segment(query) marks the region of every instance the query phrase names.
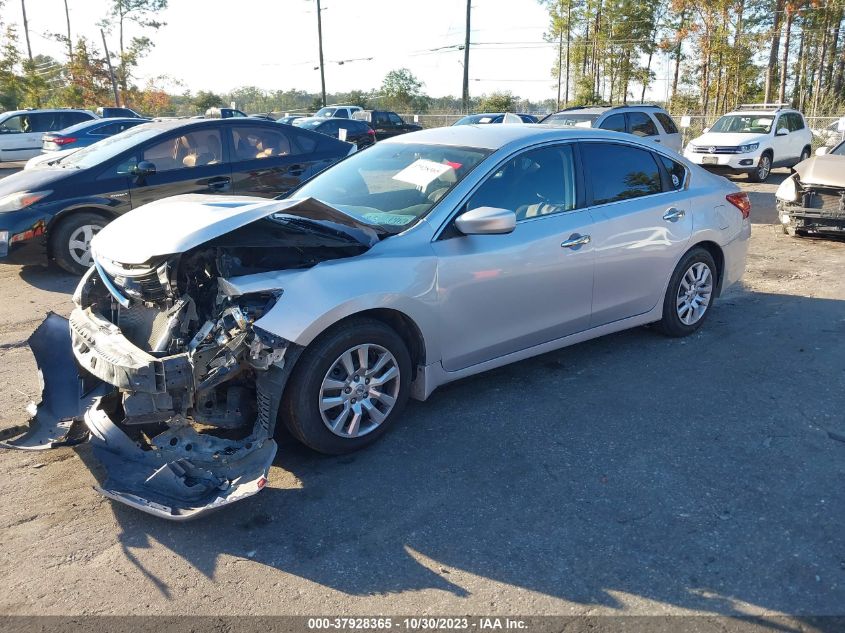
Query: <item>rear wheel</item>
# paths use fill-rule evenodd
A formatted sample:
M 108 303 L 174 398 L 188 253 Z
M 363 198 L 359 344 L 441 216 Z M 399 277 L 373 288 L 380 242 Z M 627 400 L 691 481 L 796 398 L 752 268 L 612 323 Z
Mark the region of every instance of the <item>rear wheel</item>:
M 90 244 L 92 239 L 106 224 L 107 220 L 98 214 L 87 212 L 75 213 L 60 221 L 59 225 L 52 232 L 51 240 L 52 254 L 59 266 L 68 272 L 79 275 L 83 274 L 92 264 Z
M 658 325 L 667 336 L 682 337 L 693 333 L 702 325 L 712 304 L 717 281 L 717 269 L 711 253 L 702 248 L 694 248 L 685 255 L 672 274 L 664 299 L 663 316 Z
M 362 318 L 347 321 L 322 335 L 309 346 L 298 361 L 284 394 L 280 413 L 288 430 L 305 445 L 321 453 L 340 454 L 351 452 L 367 446 L 384 434 L 400 415 L 407 401 L 411 377 L 411 359 L 405 343 L 393 329 L 376 320 Z
M 799 159 L 799 163 L 810 158 L 811 154 L 811 148 L 808 146 L 803 149 Z

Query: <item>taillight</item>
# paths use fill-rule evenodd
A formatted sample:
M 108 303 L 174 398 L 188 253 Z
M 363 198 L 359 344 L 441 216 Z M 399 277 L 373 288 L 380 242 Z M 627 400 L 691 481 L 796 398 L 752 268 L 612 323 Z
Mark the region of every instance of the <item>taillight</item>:
M 744 219 L 749 218 L 751 211 L 751 203 L 748 195 L 744 192 L 737 192 L 726 195 L 726 200 L 739 209 Z
M 367 132 L 368 136 L 369 135 L 375 136 L 375 131 L 373 129 L 369 129 Z
M 77 139 L 74 137 L 69 137 L 64 136 L 60 137 L 55 137 L 50 140 L 56 144 L 61 146 L 67 144 L 75 142 Z

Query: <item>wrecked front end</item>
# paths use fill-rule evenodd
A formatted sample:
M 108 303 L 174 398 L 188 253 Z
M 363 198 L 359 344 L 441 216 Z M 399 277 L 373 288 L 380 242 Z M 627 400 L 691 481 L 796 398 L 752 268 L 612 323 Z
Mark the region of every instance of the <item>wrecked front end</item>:
M 779 219 L 784 231 L 790 234 L 809 235 L 815 234 L 845 237 L 845 157 L 824 156 L 812 158 L 796 167 L 796 173 L 787 178 L 779 187 L 776 194 Z
M 361 254 L 368 246 L 332 232 L 265 218 L 174 255 L 154 257 L 142 264 L 126 264 L 94 253 L 95 264 L 83 277 L 73 297 L 75 306 L 67 322 L 52 314 L 30 341 L 44 381 L 42 402 L 26 435 L 4 443 L 9 448 L 45 448 L 88 441 L 107 478 L 96 489 L 109 498 L 166 519 L 185 520 L 252 495 L 263 489 L 278 446 L 273 438 L 283 388 L 300 348 L 257 326 L 256 321 L 273 309 L 283 292 L 280 288 L 236 296 L 228 279 L 248 274 L 311 266 L 324 260 Z

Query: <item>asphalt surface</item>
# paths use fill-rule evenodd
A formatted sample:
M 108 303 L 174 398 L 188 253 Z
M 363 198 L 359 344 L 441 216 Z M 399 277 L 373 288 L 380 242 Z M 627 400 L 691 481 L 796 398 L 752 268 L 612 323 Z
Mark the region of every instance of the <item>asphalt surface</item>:
M 776 172 L 768 185 L 741 185 L 752 195 L 754 228 L 746 278 L 718 301 L 703 329 L 690 338 L 672 341 L 646 328 L 608 336 L 440 388 L 426 403 L 411 402 L 402 423 L 372 448 L 351 456 L 327 459 L 284 439 L 267 488 L 254 498 L 190 524 L 171 524 L 109 502 L 91 489 L 96 479 L 82 463 L 86 448 L 34 453 L 0 452 L 1 613 L 10 614 L 505 614 L 661 614 L 792 615 L 797 627 L 809 615 L 845 613 L 845 242 L 789 238 L 775 226 L 773 191 L 785 174 Z M 0 395 L 4 404 L 3 426 L 25 421 L 25 403 L 37 398 L 38 382 L 25 340 L 49 309 L 68 314 L 75 280 L 49 267 L 0 265 Z

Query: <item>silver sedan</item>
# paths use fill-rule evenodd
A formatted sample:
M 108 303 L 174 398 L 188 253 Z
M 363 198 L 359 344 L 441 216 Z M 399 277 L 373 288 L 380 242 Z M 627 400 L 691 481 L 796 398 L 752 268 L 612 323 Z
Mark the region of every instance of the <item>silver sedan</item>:
M 186 518 L 258 492 L 264 484 L 277 447 L 273 437 L 277 419 L 308 447 L 331 455 L 356 450 L 374 441 L 397 422 L 409 396 L 424 401 L 439 385 L 622 329 L 653 323 L 673 338 L 692 334 L 705 322 L 719 294 L 743 275 L 750 229 L 750 201 L 732 182 L 694 166 L 675 153 L 629 136 L 600 130 L 515 125 L 467 126 L 428 130 L 400 136 L 353 155 L 304 184 L 285 200 L 196 196 L 169 198 L 131 211 L 105 227 L 93 241 L 94 266 L 80 283 L 69 324 L 42 325 L 53 360 L 64 334 L 78 366 L 83 367 L 94 398 L 80 404 L 88 434 L 110 475 L 101 492 L 112 498 L 170 519 Z M 29 435 L 8 444 L 62 443 L 60 416 L 77 414 L 54 409 L 40 413 Z M 45 402 L 52 384 L 76 378 L 56 376 L 45 370 Z M 76 428 L 74 442 L 87 432 Z

